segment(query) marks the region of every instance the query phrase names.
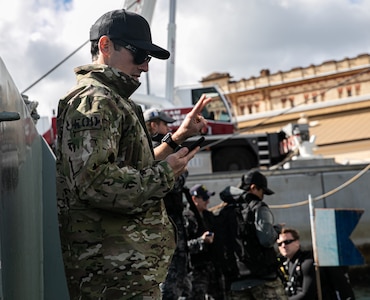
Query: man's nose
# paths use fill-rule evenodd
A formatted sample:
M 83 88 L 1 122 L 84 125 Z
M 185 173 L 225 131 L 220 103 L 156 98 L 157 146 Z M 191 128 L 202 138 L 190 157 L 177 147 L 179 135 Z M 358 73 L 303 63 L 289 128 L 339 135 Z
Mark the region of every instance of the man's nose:
M 149 63 L 150 62 L 146 61 L 140 65 L 139 66 L 139 70 L 141 70 L 143 72 L 148 72 L 149 68 Z

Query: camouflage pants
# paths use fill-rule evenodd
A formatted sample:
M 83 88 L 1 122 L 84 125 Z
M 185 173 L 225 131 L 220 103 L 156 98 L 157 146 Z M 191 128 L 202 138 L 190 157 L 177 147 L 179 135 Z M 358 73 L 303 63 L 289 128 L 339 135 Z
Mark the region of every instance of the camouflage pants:
M 129 299 L 132 300 L 159 300 L 161 299 L 159 287 L 158 289 L 154 289 L 150 291 L 145 292 L 141 295 L 135 296 Z
M 190 265 L 190 259 L 187 246 L 187 241 L 183 219 L 182 215 L 172 215 L 172 218 L 176 225 L 177 231 L 177 245 L 170 264 L 165 281 L 160 286 L 162 294 L 162 300 L 192 299 L 190 297 L 192 288 L 191 277 L 189 273 Z
M 116 295 L 112 296 L 109 293 L 105 296 L 94 296 L 93 294 L 89 293 L 89 294 L 84 296 L 84 295 L 81 296 L 71 297 L 70 300 L 99 300 L 121 299 L 140 300 L 160 300 L 161 298 L 160 288 L 152 288 L 152 289 L 139 294 L 139 295 L 134 296 L 122 297 L 117 298 Z
M 224 300 L 225 298 L 224 283 L 222 273 L 218 272 L 213 263 L 208 263 L 201 266 L 194 267 L 192 274 L 193 275 L 192 290 L 192 296 L 188 299 L 195 300 L 202 300 L 207 299 Z
M 136 300 L 160 300 L 161 298 L 161 293 L 159 289 L 160 288 L 156 289 L 146 292 L 142 295 L 136 296 L 129 299 Z
M 89 290 L 85 288 L 82 293 L 79 289 L 69 290 L 69 300 L 109 300 L 116 299 L 129 300 L 158 300 L 162 299 L 161 294 L 159 287 L 153 287 L 149 290 L 143 291 L 135 290 L 137 291 L 131 291 L 131 295 L 123 295 L 122 291 L 118 289 L 114 289 L 110 288 L 106 289 L 103 293 L 99 290 L 99 285 L 96 286 L 98 288 Z
M 175 253 L 170 264 L 165 282 L 160 286 L 162 294 L 162 300 L 172 300 L 181 299 L 182 296 L 185 299 L 191 299 L 190 296 L 192 288 L 191 278 L 191 274 L 188 273 L 188 267 L 187 254 L 179 251 L 175 251 Z
M 278 279 L 271 281 L 267 281 L 262 285 L 255 286 L 251 288 L 245 290 L 239 291 L 229 291 L 227 300 L 286 300 L 288 299 L 285 293 L 284 288 L 280 279 Z

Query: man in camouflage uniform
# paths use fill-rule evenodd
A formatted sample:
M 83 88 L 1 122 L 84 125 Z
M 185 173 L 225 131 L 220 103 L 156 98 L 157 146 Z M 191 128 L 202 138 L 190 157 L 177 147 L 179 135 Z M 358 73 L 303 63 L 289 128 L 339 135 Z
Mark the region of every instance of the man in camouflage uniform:
M 151 56 L 162 59 L 169 58 L 169 52 L 152 43 L 150 29 L 146 20 L 138 15 L 120 9 L 103 14 L 90 29 L 92 64 L 76 68 L 77 84 L 59 103 L 58 112 L 57 187 L 61 243 L 70 299 L 160 299 L 160 294 L 158 286 L 164 279 L 175 246 L 172 227 L 165 211 L 162 199 L 173 187 L 177 177 L 184 172 L 187 164 L 199 149 L 189 152 L 185 147 L 174 154 L 174 149 L 188 137 L 198 134 L 206 122 L 200 116 L 200 112 L 211 99 L 202 97 L 187 116 L 178 131 L 153 151 L 140 107 L 128 99 L 139 86 L 140 72 L 147 72 Z

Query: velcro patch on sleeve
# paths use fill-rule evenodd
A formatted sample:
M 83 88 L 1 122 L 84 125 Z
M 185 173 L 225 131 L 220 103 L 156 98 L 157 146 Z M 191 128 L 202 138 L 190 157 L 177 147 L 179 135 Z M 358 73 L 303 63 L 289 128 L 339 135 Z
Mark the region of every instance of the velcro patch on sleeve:
M 97 130 L 101 129 L 102 126 L 101 115 L 97 113 L 95 114 L 82 116 L 71 119 L 68 129 L 75 132 L 79 131 L 90 130 Z

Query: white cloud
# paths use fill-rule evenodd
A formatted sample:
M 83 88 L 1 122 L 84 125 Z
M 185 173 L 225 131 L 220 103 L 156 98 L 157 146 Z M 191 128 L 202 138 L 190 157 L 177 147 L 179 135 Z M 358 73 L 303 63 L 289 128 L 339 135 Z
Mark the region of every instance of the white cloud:
M 237 80 L 259 75 L 260 70 L 267 68 L 273 73 L 280 70 L 285 71 L 295 67 L 319 64 L 327 60 L 338 60 L 370 52 L 370 1 L 330 0 L 237 0 L 230 1 L 211 0 L 188 0 L 177 1 L 176 30 L 176 68 L 175 85 L 194 84 L 213 72 L 227 72 Z M 0 55 L 21 92 L 28 87 L 88 40 L 90 26 L 101 15 L 109 10 L 123 7 L 124 0 L 95 1 L 92 5 L 91 0 L 75 0 L 64 4 L 53 0 L 34 1 L 13 0 L 0 7 Z M 39 102 L 39 114 L 50 114 L 57 105 L 58 99 L 64 95 L 75 83 L 73 67 L 91 62 L 89 45 L 86 45 L 47 77 L 26 92 L 30 98 Z M 169 0 L 157 0 L 152 22 L 153 41 L 160 46 L 167 47 L 167 35 Z M 165 91 L 166 62 L 153 59 L 150 64 L 150 88 L 155 95 L 163 96 Z M 139 92 L 145 92 L 145 78 Z

